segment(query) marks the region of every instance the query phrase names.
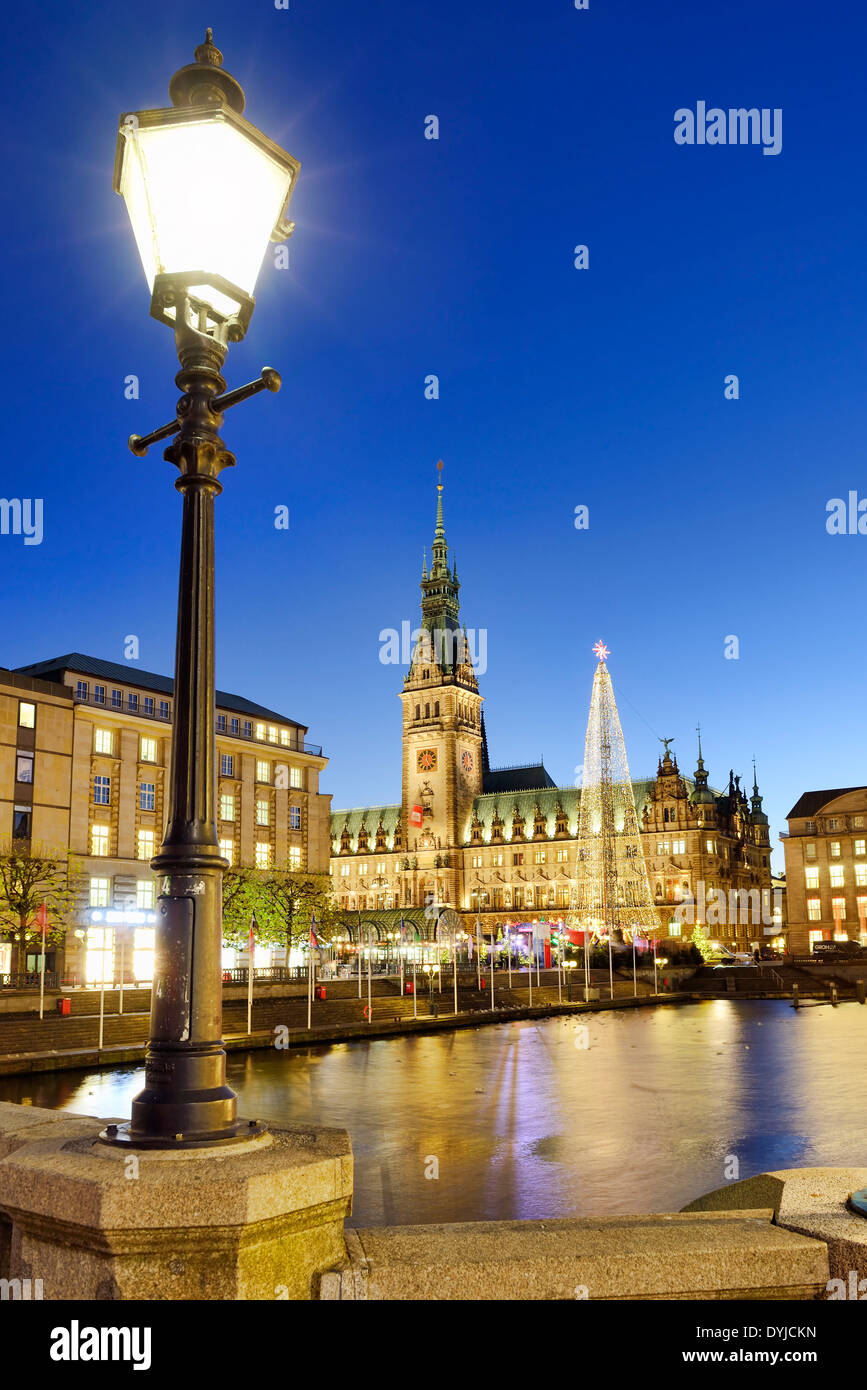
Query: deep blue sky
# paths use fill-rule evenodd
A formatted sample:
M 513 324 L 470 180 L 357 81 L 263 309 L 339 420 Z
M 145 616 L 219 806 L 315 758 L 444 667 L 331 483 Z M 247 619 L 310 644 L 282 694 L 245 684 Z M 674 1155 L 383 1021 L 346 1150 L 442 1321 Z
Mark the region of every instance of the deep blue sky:
M 148 295 L 123 206 L 110 185 L 118 113 L 167 102 L 166 85 L 212 24 L 228 68 L 247 88 L 247 116 L 301 159 L 288 272 L 264 265 L 251 330 L 226 365 L 231 386 L 276 365 L 285 387 L 229 413 L 224 436 L 239 460 L 218 503 L 218 683 L 301 719 L 332 759 L 324 783 L 339 807 L 398 797 L 401 669 L 379 663 L 379 630 L 418 618 L 420 556 L 434 529 L 436 459 L 445 458 L 446 533 L 457 554 L 466 624 L 488 629 L 488 669 L 482 680 L 492 761 L 503 765 L 543 756 L 556 780 L 569 783 L 581 758 L 597 637 L 606 639 L 634 776 L 655 768 L 659 735 L 674 735 L 683 770 L 692 771 L 697 720 L 715 785 L 757 757 L 774 839 L 802 790 L 864 782 L 865 592 L 867 537 L 828 537 L 825 501 L 866 486 L 864 56 L 867 21 L 851 4 L 742 0 L 715 6 L 597 1 L 580 13 L 570 0 L 412 3 L 395 0 L 292 0 L 288 13 L 268 3 L 161 3 L 7 9 L 4 142 L 4 495 L 45 499 L 43 545 L 0 536 L 5 603 L 1 661 L 10 667 L 75 649 L 121 661 L 125 634 L 140 636 L 142 668 L 172 671 L 180 504 L 160 448 L 137 462 L 125 442 L 170 418 L 175 398 L 172 334 L 148 317 Z M 696 104 L 783 108 L 783 150 L 675 145 L 673 112 Z M 141 377 L 141 400 L 124 401 L 125 374 Z M 573 269 L 575 244 L 590 245 L 590 271 Z M 723 377 L 739 374 L 741 400 L 724 400 Z M 574 530 L 574 506 L 590 505 L 590 531 Z M 290 532 L 273 529 L 273 508 L 290 506 Z M 424 400 L 425 374 L 440 375 L 440 400 Z M 217 191 L 214 212 L 232 216 L 231 189 Z M 440 140 L 423 139 L 424 116 L 439 116 Z M 739 636 L 740 660 L 723 659 L 726 635 Z

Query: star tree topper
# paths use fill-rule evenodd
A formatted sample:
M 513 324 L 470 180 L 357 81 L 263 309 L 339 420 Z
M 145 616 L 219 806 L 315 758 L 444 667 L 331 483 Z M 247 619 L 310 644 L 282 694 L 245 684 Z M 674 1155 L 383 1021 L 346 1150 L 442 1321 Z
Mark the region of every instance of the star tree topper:
M 602 662 L 606 660 L 610 653 L 608 648 L 600 639 L 593 648 L 594 653 L 597 655 L 599 661 Z

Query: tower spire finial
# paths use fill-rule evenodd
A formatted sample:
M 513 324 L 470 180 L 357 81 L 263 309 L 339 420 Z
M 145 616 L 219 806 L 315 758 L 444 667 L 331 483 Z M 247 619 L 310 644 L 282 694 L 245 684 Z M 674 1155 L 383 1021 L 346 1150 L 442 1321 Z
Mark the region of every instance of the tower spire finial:
M 440 459 L 437 463 L 437 470 L 438 478 L 437 485 L 438 497 L 437 516 L 435 538 L 437 540 L 445 540 L 442 500 L 443 485 L 442 480 L 443 461 Z

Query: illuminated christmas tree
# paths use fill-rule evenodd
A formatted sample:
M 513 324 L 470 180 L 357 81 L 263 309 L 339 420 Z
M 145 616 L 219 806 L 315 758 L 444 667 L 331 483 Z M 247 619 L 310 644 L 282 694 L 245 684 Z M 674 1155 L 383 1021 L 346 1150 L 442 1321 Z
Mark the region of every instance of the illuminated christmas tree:
M 627 940 L 653 937 L 661 924 L 652 900 L 622 730 L 605 658 L 610 654 L 601 641 L 593 648 L 599 663 L 595 672 L 585 744 L 578 837 L 579 852 L 572 918 L 576 928 L 598 938 L 604 937 Z

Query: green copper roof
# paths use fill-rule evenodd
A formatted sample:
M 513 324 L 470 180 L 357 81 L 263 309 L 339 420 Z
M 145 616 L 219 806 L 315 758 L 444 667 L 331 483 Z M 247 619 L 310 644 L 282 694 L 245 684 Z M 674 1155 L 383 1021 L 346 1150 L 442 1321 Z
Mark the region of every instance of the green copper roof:
M 375 807 L 344 810 L 331 810 L 331 836 L 338 846 L 345 825 L 348 825 L 353 852 L 357 847 L 358 834 L 363 824 L 367 828 L 372 845 L 381 819 L 387 838 L 388 846 L 391 847 L 395 827 L 400 815 L 401 805 L 388 805 Z

